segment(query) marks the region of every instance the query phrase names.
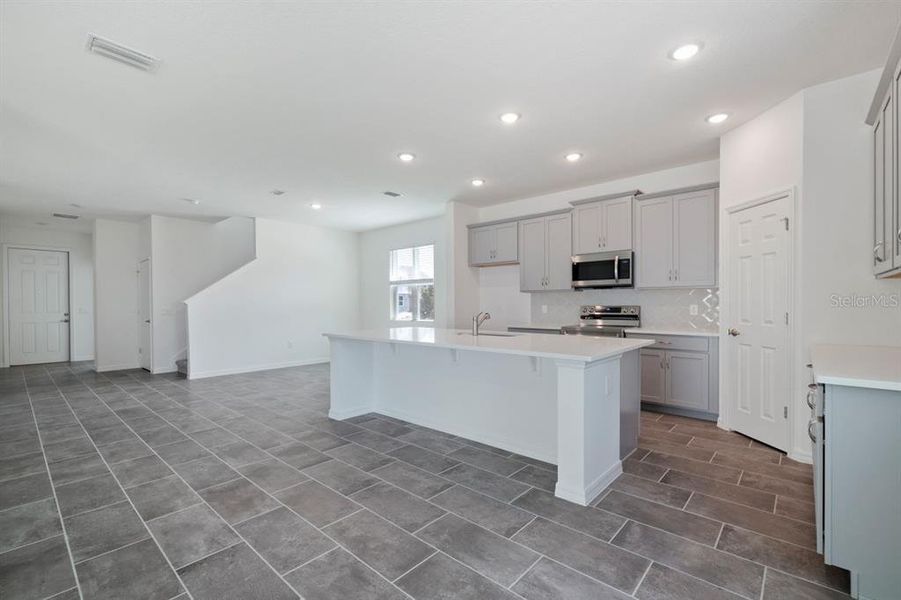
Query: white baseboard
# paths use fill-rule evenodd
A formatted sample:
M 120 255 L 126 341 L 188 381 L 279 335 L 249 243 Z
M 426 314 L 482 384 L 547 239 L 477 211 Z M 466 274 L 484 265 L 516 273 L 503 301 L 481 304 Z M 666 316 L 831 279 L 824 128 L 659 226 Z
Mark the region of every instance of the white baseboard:
M 583 490 L 569 488 L 562 486 L 560 481 L 558 480 L 555 487 L 555 495 L 566 500 L 585 506 L 589 504 L 618 477 L 622 474 L 622 461 L 618 461 L 593 481 Z
M 198 372 L 191 369 L 190 360 L 188 364 L 188 379 L 199 379 L 212 377 L 261 371 L 318 364 L 328 363 L 330 359 L 326 358 L 317 358 L 299 361 L 291 361 L 247 366 L 235 368 L 216 370 L 211 370 Z
M 806 452 L 798 449 L 794 449 L 788 453 L 788 458 L 789 458 L 798 462 L 809 464 L 812 464 L 813 461 L 812 452 Z
M 139 369 L 140 365 L 136 363 L 123 363 L 125 364 L 102 365 L 95 365 L 95 372 L 104 372 L 122 370 Z
M 373 412 L 372 408 L 368 406 L 361 406 L 356 408 L 344 410 L 339 412 L 331 409 L 328 414 L 329 418 L 337 420 L 344 420 L 365 414 Z

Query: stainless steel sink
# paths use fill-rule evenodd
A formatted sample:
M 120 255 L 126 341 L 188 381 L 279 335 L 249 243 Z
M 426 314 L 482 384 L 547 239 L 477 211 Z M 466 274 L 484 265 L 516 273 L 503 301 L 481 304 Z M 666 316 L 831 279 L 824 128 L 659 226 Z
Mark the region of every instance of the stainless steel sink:
M 478 336 L 474 336 L 469 332 L 458 332 L 458 335 L 461 335 L 475 337 L 487 336 L 494 337 L 515 337 L 519 334 L 511 333 L 487 332 L 479 332 Z

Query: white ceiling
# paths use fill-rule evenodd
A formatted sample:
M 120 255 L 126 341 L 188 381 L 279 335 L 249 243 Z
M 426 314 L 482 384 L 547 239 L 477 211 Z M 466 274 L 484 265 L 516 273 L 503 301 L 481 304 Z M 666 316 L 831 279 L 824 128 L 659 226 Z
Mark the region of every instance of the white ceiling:
M 486 205 L 716 157 L 719 135 L 806 86 L 878 67 L 883 63 L 901 12 L 900 2 L 437 2 L 3 2 L 0 20 L 0 212 L 48 215 L 52 211 L 135 217 L 152 213 L 200 217 L 241 215 L 273 217 L 359 230 L 440 214 L 447 200 Z M 84 51 L 89 31 L 161 58 L 157 73 L 143 72 Z M 686 65 L 670 61 L 665 54 L 681 42 L 702 40 L 704 51 Z M 723 126 L 709 126 L 703 117 L 722 110 L 733 115 Z M 499 123 L 498 114 L 510 110 L 524 114 L 512 128 Z M 571 165 L 561 158 L 571 149 L 585 153 L 583 161 Z M 414 152 L 418 160 L 405 165 L 395 158 L 398 151 Z M 469 185 L 473 176 L 488 180 L 480 190 Z M 403 193 L 400 199 L 381 195 L 387 189 Z M 317 213 L 308 207 L 315 200 L 325 207 Z M 288 191 L 280 197 L 269 194 L 274 187 Z M 198 207 L 180 198 L 201 199 Z

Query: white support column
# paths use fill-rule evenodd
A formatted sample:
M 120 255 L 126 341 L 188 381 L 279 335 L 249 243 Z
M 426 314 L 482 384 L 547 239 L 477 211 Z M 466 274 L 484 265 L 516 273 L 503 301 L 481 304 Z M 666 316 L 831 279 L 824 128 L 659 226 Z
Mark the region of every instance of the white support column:
M 334 419 L 342 420 L 370 412 L 375 407 L 374 354 L 375 344 L 342 339 L 331 338 L 330 343 L 330 407 L 329 416 Z
M 555 492 L 556 496 L 586 506 L 623 471 L 620 459 L 620 357 L 587 364 L 577 361 L 557 360 L 557 367 L 558 453 L 558 478 Z

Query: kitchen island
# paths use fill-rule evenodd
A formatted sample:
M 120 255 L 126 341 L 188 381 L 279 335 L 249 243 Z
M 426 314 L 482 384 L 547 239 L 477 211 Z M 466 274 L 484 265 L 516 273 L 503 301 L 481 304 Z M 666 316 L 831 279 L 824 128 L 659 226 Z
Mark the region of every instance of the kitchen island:
M 556 496 L 586 506 L 622 472 L 621 459 L 636 447 L 639 423 L 639 349 L 652 344 L 654 340 L 487 332 L 475 337 L 468 331 L 419 327 L 400 327 L 327 334 L 331 348 L 331 418 L 342 420 L 372 412 L 393 417 L 557 465 Z

